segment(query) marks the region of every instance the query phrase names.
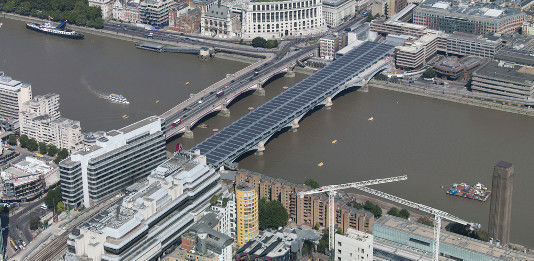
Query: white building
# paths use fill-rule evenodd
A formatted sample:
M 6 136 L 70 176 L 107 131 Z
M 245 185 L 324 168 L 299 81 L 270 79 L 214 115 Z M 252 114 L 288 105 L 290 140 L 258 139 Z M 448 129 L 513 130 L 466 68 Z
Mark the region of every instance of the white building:
M 323 0 L 323 16 L 325 20 L 326 26 L 335 28 L 340 25 L 345 21 L 346 21 L 354 16 L 356 11 L 356 0 Z
M 350 261 L 373 261 L 373 236 L 367 233 L 349 228 L 347 231 L 346 235 L 336 234 L 335 237 L 335 260 Z
M 194 154 L 177 154 L 172 158 L 167 160 L 152 170 L 148 177 L 127 187 L 122 200 L 90 219 L 71 232 L 67 242 L 67 255 L 96 261 L 103 260 L 156 260 L 166 251 L 179 242 L 181 235 L 193 225 L 199 223 L 197 219 L 205 209 L 209 208 L 209 201 L 212 196 L 220 191 L 221 186 L 217 182 L 219 175 L 215 170 L 207 165 L 205 156 Z
M 211 209 L 214 213 L 216 213 L 219 220 L 219 232 L 220 232 L 234 239 L 236 238 L 236 228 L 237 224 L 236 213 L 236 206 L 235 195 L 225 190 L 219 198 L 217 204 L 212 206 Z M 228 261 L 233 260 L 232 251 L 232 246 L 228 246 L 222 250 L 222 253 L 218 257 L 218 261 Z
M 20 133 L 26 135 L 30 138 L 33 138 L 39 142 L 43 142 L 54 145 L 59 148 L 65 148 L 69 150 L 76 150 L 81 148 L 82 144 L 83 138 L 79 121 L 74 121 L 60 117 L 59 106 L 59 94 L 47 94 L 45 95 L 37 96 L 31 100 L 25 102 L 22 106 L 19 116 Z
M 102 17 L 104 20 L 108 19 L 112 17 L 113 1 L 114 0 L 88 0 L 88 2 L 89 6 L 100 7 L 102 15 Z
M 250 40 L 256 37 L 262 37 L 266 39 L 278 39 L 288 37 L 300 37 L 322 33 L 326 31 L 326 27 L 323 17 L 323 7 L 322 0 L 290 0 L 288 1 L 282 1 L 260 2 L 251 1 L 246 4 L 243 14 L 242 37 L 245 39 Z
M 61 186 L 62 194 L 65 204 L 74 207 L 78 206 L 83 201 L 84 207 L 90 207 L 93 203 L 98 201 L 112 193 L 124 188 L 145 177 L 159 164 L 165 160 L 165 138 L 162 129 L 163 119 L 153 116 L 117 130 L 108 131 L 104 136 L 98 138 L 93 145 L 73 154 L 68 158 L 60 162 Z
M 201 34 L 208 36 L 214 37 L 225 38 L 231 38 L 240 36 L 241 26 L 240 18 L 237 14 L 233 13 L 229 7 L 222 5 L 218 4 L 216 5 L 212 5 L 206 12 L 202 14 L 201 21 Z
M 19 81 L 12 79 L 11 77 L 5 76 L 3 72 L 0 72 L 0 118 L 17 120 L 19 116 L 20 109 L 23 103 L 30 100 L 32 98 L 32 94 L 31 85 L 27 83 L 23 83 Z
M 139 1 L 138 1 L 115 0 L 112 10 L 112 16 L 114 20 L 120 21 L 128 23 L 140 23 Z
M 27 157 L 23 160 L 16 163 L 12 166 L 1 172 L 1 182 L 0 198 L 3 200 L 31 200 L 41 195 L 45 189 L 58 182 L 59 180 L 58 168 L 34 157 Z

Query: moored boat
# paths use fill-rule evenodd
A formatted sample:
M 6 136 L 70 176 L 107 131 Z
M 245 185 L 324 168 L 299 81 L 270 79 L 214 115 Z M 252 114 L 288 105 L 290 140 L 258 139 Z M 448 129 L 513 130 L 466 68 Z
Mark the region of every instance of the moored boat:
M 32 30 L 39 32 L 53 35 L 66 38 L 75 39 L 83 39 L 84 35 L 75 31 L 67 29 L 66 28 L 67 21 L 63 21 L 60 25 L 56 26 L 54 26 L 49 22 L 41 24 L 34 23 L 30 23 L 26 24 L 26 28 Z

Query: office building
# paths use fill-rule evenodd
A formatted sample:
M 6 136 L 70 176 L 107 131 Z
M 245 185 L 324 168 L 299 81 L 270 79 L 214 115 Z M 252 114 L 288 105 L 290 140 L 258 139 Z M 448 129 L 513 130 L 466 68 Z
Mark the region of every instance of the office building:
M 495 60 L 506 63 L 515 65 L 524 66 L 534 67 L 534 57 L 532 54 L 534 50 L 515 49 L 507 47 L 503 47 L 498 51 L 494 57 L 494 61 Z
M 224 234 L 229 236 L 232 238 L 236 238 L 236 226 L 237 222 L 236 215 L 236 202 L 235 195 L 227 190 L 224 190 L 218 199 L 217 203 L 211 207 L 211 211 L 217 214 L 219 221 L 219 231 Z
M 534 255 L 528 254 L 493 244 L 446 231 L 442 228 L 440 242 L 440 256 L 453 260 L 486 261 L 519 260 L 534 260 Z M 392 245 L 409 247 L 409 249 L 416 250 L 420 253 L 426 253 L 426 255 L 431 256 L 434 236 L 434 228 L 412 221 L 397 217 L 384 215 L 373 224 L 373 235 L 375 244 L 384 242 Z
M 60 162 L 60 171 L 62 196 L 65 204 L 72 207 L 77 207 L 82 201 L 85 207 L 89 207 L 94 203 L 144 178 L 159 164 L 165 160 L 165 138 L 162 129 L 163 120 L 158 117 L 152 116 L 117 130 L 109 131 L 95 141 L 94 145 L 88 147 L 71 155 L 66 159 Z
M 102 19 L 106 20 L 113 17 L 113 7 L 114 1 L 112 0 L 88 0 L 88 2 L 89 6 L 98 7 L 102 10 L 101 11 Z
M 370 30 L 382 34 L 406 35 L 412 36 L 418 38 L 422 36 L 426 33 L 428 28 L 426 26 L 397 21 L 393 21 L 389 20 L 387 21 L 376 19 L 370 22 Z
M 65 148 L 71 151 L 77 150 L 81 148 L 83 139 L 80 122 L 60 117 L 59 106 L 59 94 L 44 94 L 46 95 L 37 96 L 23 104 L 19 116 L 20 133 L 34 139 L 39 142 L 43 142 L 54 145 L 59 148 Z
M 218 0 L 185 0 L 185 3 L 191 8 L 200 8 L 202 13 L 208 12 L 207 11 L 207 10 L 218 3 Z
M 323 17 L 323 7 L 322 0 L 288 0 L 286 1 L 248 1 L 243 12 L 243 16 L 242 37 L 247 40 L 251 40 L 256 37 L 262 37 L 266 39 L 279 39 L 289 37 L 300 37 L 319 34 L 326 31 L 326 26 Z
M 67 249 L 69 255 L 94 261 L 101 260 L 155 260 L 180 242 L 180 236 L 196 223 L 203 224 L 201 215 L 209 206 L 209 201 L 212 196 L 218 193 L 221 187 L 217 182 L 220 176 L 217 172 L 206 164 L 206 158 L 198 154 L 180 153 L 167 160 L 152 170 L 148 177 L 125 188 L 120 200 L 80 225 L 72 231 L 68 238 Z M 206 239 L 207 244 L 211 245 L 212 239 Z
M 19 116 L 20 109 L 25 101 L 29 101 L 32 97 L 32 90 L 30 84 L 21 82 L 13 79 L 11 77 L 5 76 L 3 72 L 0 72 L 0 118 L 8 120 L 17 120 Z
M 19 156 L 20 154 L 16 151 L 14 149 L 3 147 L 3 144 L 0 143 L 0 168 L 7 164 L 12 160 Z
M 358 260 L 365 261 L 373 261 L 373 236 L 370 234 L 349 228 L 345 235 L 339 234 L 335 234 L 335 249 L 334 253 L 335 257 L 334 260 L 346 261 L 354 261 Z
M 522 66 L 507 64 L 503 62 L 498 62 L 490 61 L 473 71 L 471 83 L 471 89 L 476 92 L 479 92 L 512 98 L 527 99 L 534 97 L 534 71 L 533 67 Z
M 174 8 L 170 10 L 169 17 L 169 25 L 166 29 L 172 30 L 183 33 L 197 33 L 200 31 L 201 19 L 202 13 L 200 8 L 194 8 L 186 7 L 181 9 L 179 8 Z
M 4 201 L 10 201 L 31 200 L 43 194 L 45 189 L 57 183 L 59 180 L 58 168 L 53 165 L 32 157 L 25 157 L 24 159 L 14 164 L 1 172 L 1 182 L 2 189 L 0 192 L 0 198 Z
M 405 8 L 408 4 L 406 0 L 387 0 L 386 3 L 385 11 L 387 11 L 387 16 L 390 17 L 394 16 L 396 14 Z
M 236 200 L 237 238 L 237 246 L 243 246 L 247 241 L 254 239 L 258 235 L 259 231 L 258 201 L 258 196 L 254 187 L 247 183 L 237 183 L 235 189 Z
M 413 12 L 413 23 L 426 26 L 431 29 L 443 31 L 447 33 L 462 32 L 479 35 L 482 35 L 491 33 L 510 34 L 522 27 L 526 17 L 519 9 L 510 7 L 500 7 L 489 2 L 471 2 L 456 0 L 426 0 L 417 7 Z
M 492 192 L 490 202 L 490 210 L 488 230 L 489 234 L 494 240 L 498 240 L 501 244 L 506 245 L 510 243 L 510 231 L 512 207 L 513 188 L 514 168 L 511 163 L 501 161 L 495 165 L 492 178 Z
M 297 260 L 296 257 L 297 253 L 302 247 L 303 241 L 307 239 L 298 234 L 295 230 L 289 230 L 270 231 L 264 231 L 256 238 L 248 242 L 237 251 L 235 258 L 238 261 L 264 261 L 271 260 L 282 261 Z
M 173 0 L 145 0 L 140 2 L 139 8 L 140 16 L 141 23 L 156 26 L 162 26 L 167 25 L 169 17 L 169 12 L 177 3 Z
M 284 179 L 268 177 L 263 175 L 245 170 L 239 170 L 235 177 L 236 183 L 246 182 L 253 185 L 258 196 L 267 200 L 276 200 L 281 202 L 288 212 L 289 218 L 298 225 L 307 225 L 311 227 L 318 225 L 324 227 L 328 227 L 328 197 L 323 194 L 308 195 L 302 198 L 297 195 L 298 192 L 312 189 L 302 184 L 293 184 Z M 349 228 L 371 233 L 374 220 L 374 216 L 370 212 L 363 210 L 357 210 L 348 206 L 348 203 L 341 198 L 336 198 L 336 226 L 341 228 L 344 233 Z
M 241 27 L 240 17 L 236 14 L 231 11 L 229 7 L 222 5 L 220 4 L 212 5 L 206 12 L 202 14 L 200 28 L 201 26 L 201 33 L 206 36 L 224 38 L 229 38 L 238 37 Z
M 453 54 L 463 56 L 470 55 L 487 58 L 493 58 L 503 45 L 501 38 L 493 35 L 486 35 L 484 36 L 465 33 L 460 33 L 456 32 L 448 35 L 446 43 L 446 54 Z
M 352 0 L 323 0 L 323 15 L 325 22 L 328 27 L 334 28 L 340 25 L 344 22 L 353 17 L 354 17 L 356 9 L 356 2 L 358 1 Z
M 433 68 L 438 74 L 438 75 L 447 77 L 449 79 L 456 79 L 461 78 L 467 80 L 470 76 L 469 72 L 480 64 L 481 59 L 476 57 L 470 56 L 459 59 L 453 56 L 443 57 Z
M 336 52 L 338 52 L 340 48 L 342 48 L 342 38 L 335 35 L 329 34 L 324 36 L 319 39 L 319 57 L 326 60 L 330 60 L 330 61 L 334 60 Z
M 394 55 L 395 59 L 395 66 L 398 68 L 407 69 L 411 70 L 420 68 L 426 65 L 427 61 L 436 54 L 437 50 L 438 43 L 438 39 L 441 37 L 439 33 L 429 33 L 424 35 L 418 39 L 414 41 L 406 41 L 405 45 L 396 47 Z
M 119 0 L 115 0 L 112 9 L 112 15 L 113 19 L 119 21 L 129 23 L 141 23 L 139 7 L 139 2 L 135 1 Z

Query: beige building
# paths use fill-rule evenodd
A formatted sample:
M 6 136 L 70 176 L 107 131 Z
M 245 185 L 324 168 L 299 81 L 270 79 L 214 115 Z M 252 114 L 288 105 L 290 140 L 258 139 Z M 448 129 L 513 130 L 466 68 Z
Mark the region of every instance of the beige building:
M 247 183 L 237 183 L 235 188 L 236 200 L 237 233 L 237 245 L 240 247 L 246 244 L 250 240 L 254 239 L 259 233 L 258 199 L 258 195 L 254 187 Z
M 120 21 L 128 23 L 140 23 L 139 1 L 132 1 L 120 0 L 116 0 L 113 5 L 112 14 L 114 20 Z
M 172 0 L 145 0 L 140 2 L 139 8 L 140 16 L 141 23 L 156 26 L 160 26 L 164 25 L 168 23 L 169 12 L 172 8 L 176 6 L 176 2 Z
M 223 38 L 230 38 L 239 37 L 241 29 L 241 24 L 239 16 L 232 12 L 229 7 L 218 4 L 212 6 L 208 9 L 206 13 L 202 14 L 200 28 L 201 26 L 201 33 L 207 36 Z
M 410 69 L 417 69 L 423 67 L 430 58 L 436 54 L 439 40 L 441 34 L 437 32 L 435 33 L 430 33 L 423 36 L 417 40 L 413 41 L 409 41 L 406 45 L 396 47 L 395 54 L 395 64 L 397 68 Z
M 323 0 L 323 15 L 325 22 L 328 27 L 336 27 L 340 25 L 345 21 L 351 18 L 355 15 L 357 0 Z
M 98 7 L 100 7 L 102 15 L 102 17 L 104 20 L 112 18 L 113 14 L 113 5 L 114 1 L 112 0 L 89 0 L 88 2 L 89 6 Z
M 32 96 L 32 90 L 30 84 L 21 82 L 13 79 L 11 77 L 5 76 L 3 72 L 0 72 L 0 118 L 9 119 L 18 119 L 19 115 L 20 109 L 25 102 L 31 100 Z

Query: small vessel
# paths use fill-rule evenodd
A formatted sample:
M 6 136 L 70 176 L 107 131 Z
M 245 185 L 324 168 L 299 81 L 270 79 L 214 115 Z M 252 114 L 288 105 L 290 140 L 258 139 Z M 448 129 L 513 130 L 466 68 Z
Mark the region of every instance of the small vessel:
M 338 140 L 336 139 L 331 141 L 332 144 L 336 144 Z
M 203 123 L 198 126 L 200 128 L 206 128 L 209 126 L 207 124 Z
M 368 118 L 368 121 L 373 121 L 374 120 L 374 116 L 373 118 L 372 116 Z
M 111 93 L 108 97 L 109 100 L 114 103 L 125 104 L 130 104 L 128 100 L 123 96 L 119 94 Z
M 127 119 L 128 117 L 128 115 L 124 114 L 122 117 L 123 119 Z
M 30 23 L 26 24 L 26 28 L 32 30 L 39 32 L 53 35 L 66 38 L 75 39 L 83 39 L 84 35 L 75 31 L 67 29 L 66 30 L 67 19 L 57 26 L 53 26 L 53 24 L 49 22 L 41 24 L 34 23 Z
M 159 100 L 156 100 L 155 102 L 156 104 L 159 103 Z
M 191 83 L 189 81 L 185 83 L 185 85 L 189 85 Z
M 322 167 L 324 164 L 325 163 L 321 162 L 317 164 L 318 167 Z
M 491 195 L 491 191 L 488 190 L 486 186 L 480 183 L 476 183 L 476 184 L 472 186 L 465 183 L 458 184 L 453 184 L 446 192 L 446 194 L 460 197 L 472 199 L 481 201 L 485 202 L 489 197 Z

